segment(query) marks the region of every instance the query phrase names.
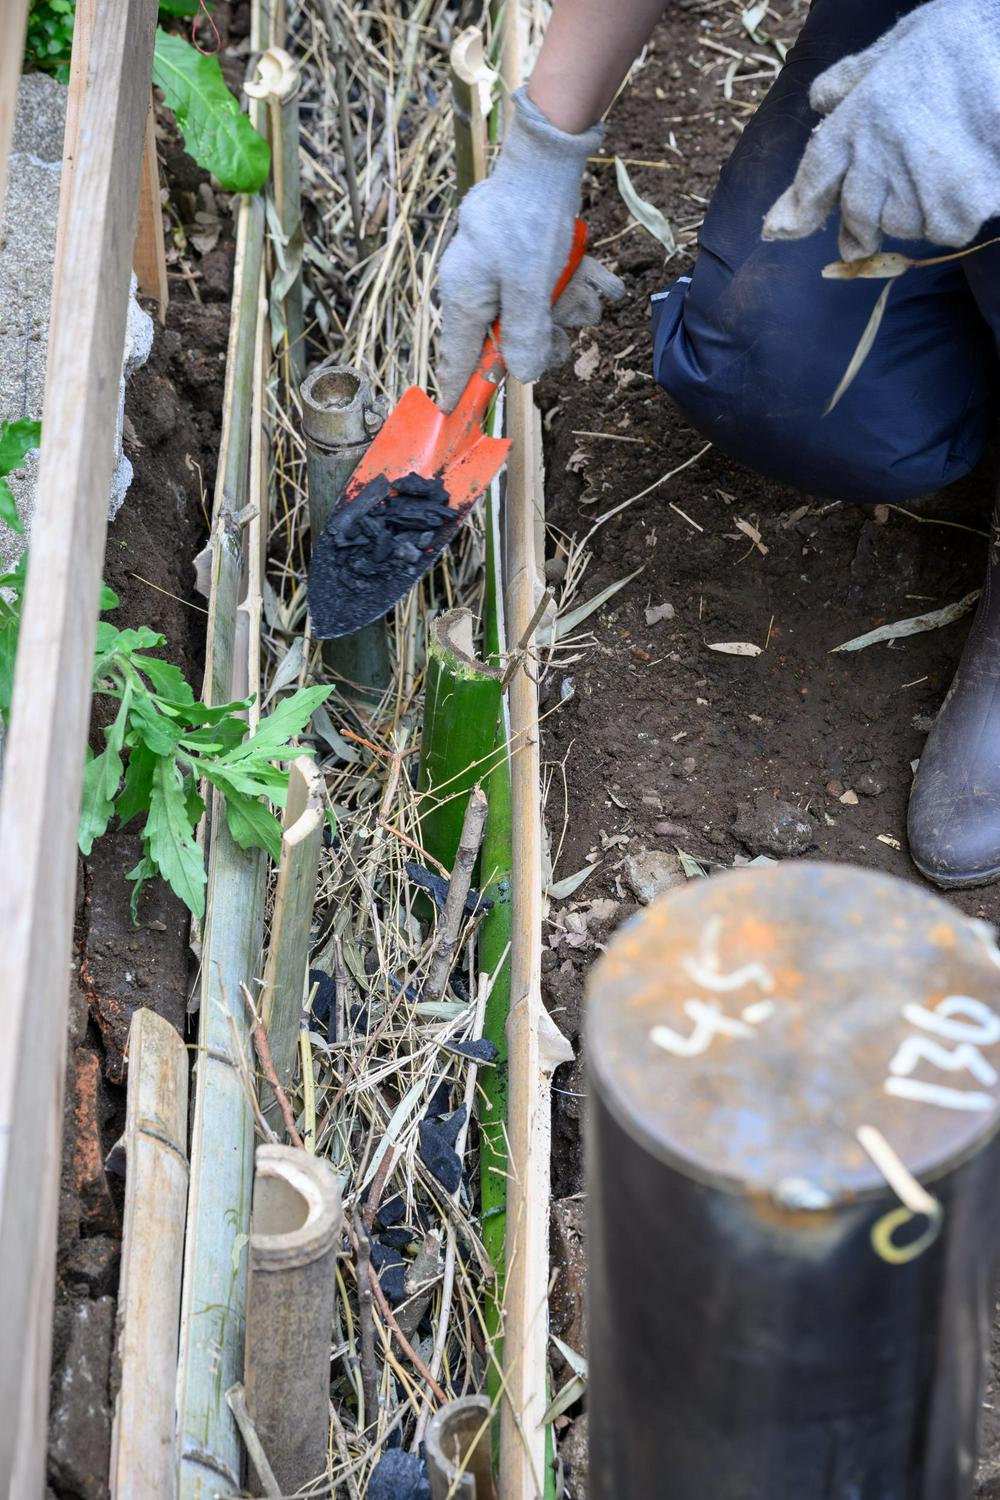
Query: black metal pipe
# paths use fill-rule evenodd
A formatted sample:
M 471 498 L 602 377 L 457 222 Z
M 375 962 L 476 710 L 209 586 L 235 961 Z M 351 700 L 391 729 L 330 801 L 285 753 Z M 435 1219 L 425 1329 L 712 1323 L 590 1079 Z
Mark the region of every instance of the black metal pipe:
M 999 1241 L 1000 966 L 986 929 L 915 886 L 851 867 L 790 863 L 691 883 L 666 898 L 618 936 L 590 980 L 588 1051 L 592 1082 L 588 1129 L 591 1495 L 605 1500 L 970 1500 Z M 857 1134 L 866 1125 L 889 1149 L 879 1168 Z

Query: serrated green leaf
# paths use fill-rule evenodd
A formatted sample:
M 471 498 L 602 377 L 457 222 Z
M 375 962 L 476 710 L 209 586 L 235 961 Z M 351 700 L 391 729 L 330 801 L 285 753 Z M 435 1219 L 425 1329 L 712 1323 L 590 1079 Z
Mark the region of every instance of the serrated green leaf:
M 131 699 L 131 688 L 127 686 L 115 721 L 105 731 L 106 749 L 89 761 L 85 767 L 78 834 L 78 844 L 82 854 L 89 857 L 95 839 L 104 835 L 114 809 L 114 803 L 124 770 L 121 754 Z
M 152 698 L 145 695 L 137 695 L 133 705 L 129 737 L 130 746 L 142 741 L 157 756 L 173 756 L 183 730 L 176 723 L 159 712 Z
M 131 658 L 133 665 L 149 679 L 157 696 L 168 701 L 172 707 L 180 708 L 195 701 L 193 691 L 179 668 L 173 664 L 152 656 L 136 653 Z
M 41 424 L 38 420 L 23 419 L 12 422 L 0 422 L 0 475 L 6 475 L 19 468 L 28 452 L 39 447 L 41 439 Z
M 142 858 L 134 868 L 126 874 L 126 879 L 135 882 L 130 901 L 130 908 L 133 924 L 139 926 L 138 907 L 139 900 L 143 886 L 147 880 L 154 877 L 157 872 L 155 865 L 148 853 L 144 853 Z
M 257 192 L 266 181 L 270 167 L 270 148 L 251 124 L 225 83 L 218 58 L 201 54 L 185 40 L 158 27 L 154 49 L 153 80 L 161 88 L 183 134 L 186 148 L 198 164 L 212 173 L 226 190 L 247 193 Z
M 141 813 L 148 811 L 153 772 L 157 759 L 144 743 L 140 742 L 131 751 L 125 774 L 124 785 L 115 805 L 115 812 L 119 820 L 119 825 L 123 828 Z
M 224 799 L 228 828 L 235 842 L 242 848 L 259 848 L 265 850 L 276 864 L 280 858 L 282 831 L 277 819 L 262 802 L 230 792 Z
M 280 752 L 287 748 L 289 741 L 301 732 L 308 722 L 316 706 L 324 701 L 332 691 L 332 687 L 315 687 L 300 690 L 282 701 L 271 713 L 261 720 L 255 733 L 224 758 L 228 764 L 253 760 L 280 758 Z M 296 754 L 308 753 L 307 749 L 296 748 Z
M 170 756 L 161 756 L 154 767 L 150 793 L 150 808 L 144 831 L 148 854 L 159 873 L 193 914 L 199 918 L 204 915 L 206 877 L 203 854 L 194 837 L 194 824 L 189 814 L 184 780 Z

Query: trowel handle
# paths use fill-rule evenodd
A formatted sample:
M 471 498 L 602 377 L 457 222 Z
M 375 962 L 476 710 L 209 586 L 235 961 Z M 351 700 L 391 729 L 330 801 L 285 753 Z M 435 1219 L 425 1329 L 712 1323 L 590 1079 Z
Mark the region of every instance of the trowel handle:
M 450 418 L 450 422 L 463 429 L 480 429 L 489 406 L 506 374 L 506 369 L 500 347 L 500 322 L 499 317 L 493 324 L 483 346 L 477 367 L 470 378 Z M 587 225 L 578 217 L 574 225 L 573 238 L 569 257 L 552 292 L 552 304 L 556 303 L 566 289 L 584 257 L 588 235 Z

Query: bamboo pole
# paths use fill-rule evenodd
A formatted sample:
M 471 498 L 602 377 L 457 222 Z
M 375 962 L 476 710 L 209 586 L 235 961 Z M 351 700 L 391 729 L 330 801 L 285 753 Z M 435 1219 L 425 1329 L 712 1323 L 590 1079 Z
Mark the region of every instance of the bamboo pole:
M 284 811 L 282 845 L 260 1009 L 278 1082 L 288 1092 L 297 1056 L 298 1034 L 304 1006 L 310 935 L 324 817 L 323 778 L 311 759 L 302 755 L 290 765 L 287 801 Z M 261 1108 L 272 1129 L 280 1129 L 280 1110 L 269 1083 L 261 1084 Z
M 69 227 L 58 249 L 31 564 L 22 620 L 0 814 L 0 903 L 0 994 L 4 999 L 5 1041 L 0 1056 L 0 1265 L 4 1270 L 3 1341 L 9 1357 L 0 1364 L 0 1493 L 33 1498 L 44 1490 L 46 1409 L 48 1396 L 68 988 L 73 926 L 77 825 L 88 723 L 99 583 L 103 555 L 144 125 L 150 90 L 155 7 L 151 0 L 105 0 L 97 17 L 94 47 L 102 66 L 76 78 L 83 114 L 74 168 L 61 187 L 61 215 Z
M 271 280 L 284 324 L 282 342 L 288 358 L 290 382 L 297 386 L 305 372 L 305 350 L 302 265 L 303 232 L 301 214 L 299 99 L 301 76 L 297 62 L 280 46 L 271 46 L 258 60 L 255 78 L 245 84 L 245 90 L 250 97 L 266 106 L 272 157 L 273 200 L 276 216 L 275 228 L 283 242 L 275 257 L 278 262 Z
M 502 668 L 477 661 L 473 653 L 473 615 L 466 609 L 456 609 L 434 620 L 430 635 L 418 788 L 421 800 L 420 843 L 434 861 L 451 871 L 458 847 L 469 794 L 489 771 L 495 754 L 496 726 L 500 707 Z
M 117 1312 L 120 1383 L 113 1426 L 110 1483 L 112 1500 L 175 1500 L 177 1476 L 173 1461 L 178 1326 L 188 1174 L 187 1153 L 188 1064 L 185 1043 L 169 1023 L 146 1008 L 134 1013 L 129 1033 L 127 1114 L 125 1137 L 127 1172 L 121 1279 Z
M 455 138 L 455 175 L 457 195 L 460 201 L 471 186 L 486 176 L 487 118 L 490 109 L 491 95 L 497 74 L 486 64 L 483 35 L 479 27 L 471 26 L 462 31 L 453 43 L 450 54 L 451 80 Z
M 541 1002 L 542 888 L 542 825 L 536 653 L 529 643 L 524 667 L 510 682 L 512 809 L 512 900 L 515 917 L 511 953 L 511 1008 L 507 1026 L 509 1065 L 509 1152 L 503 1364 L 505 1397 L 501 1407 L 499 1489 L 505 1500 L 539 1500 L 546 1486 L 546 1430 L 542 1422 L 547 1403 L 548 1255 L 551 1126 L 550 1077 L 555 1066 L 572 1058 L 572 1050 L 549 1017 Z M 508 377 L 506 389 L 507 431 L 513 442 L 506 479 L 507 565 L 506 613 L 510 640 L 520 641 L 528 631 L 538 604 L 535 509 L 544 505 L 540 423 L 531 388 Z M 521 81 L 520 6 L 511 2 L 505 12 L 503 71 L 509 97 Z
M 181 1500 L 207 1500 L 221 1489 L 238 1489 L 241 1463 L 240 1435 L 224 1394 L 241 1376 L 247 1281 L 245 1238 L 249 1231 L 252 1176 L 253 1121 L 238 1062 L 249 1053 L 248 1020 L 240 989 L 258 974 L 264 922 L 265 862 L 260 850 L 241 850 L 229 833 L 221 797 L 212 794 L 209 865 L 202 961 L 201 992 L 177 1397 Z M 254 692 L 245 636 L 240 650 L 236 620 L 240 604 L 246 609 L 245 577 L 253 544 L 243 523 L 248 493 L 264 227 L 263 201 L 258 197 L 241 202 L 221 450 L 214 503 L 205 695 L 207 703 L 225 701 L 246 688 Z
M 10 152 L 16 108 L 18 84 L 24 50 L 29 0 L 0 0 L 0 33 L 6 40 L 0 55 L 0 223 L 2 223 Z

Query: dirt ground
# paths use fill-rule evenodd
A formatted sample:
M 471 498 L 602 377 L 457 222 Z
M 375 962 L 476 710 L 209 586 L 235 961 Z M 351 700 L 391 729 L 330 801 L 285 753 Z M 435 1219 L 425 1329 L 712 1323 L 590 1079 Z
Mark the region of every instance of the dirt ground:
M 762 854 L 848 861 L 919 881 L 906 852 L 905 815 L 912 768 L 958 660 L 969 620 L 893 644 L 835 656 L 830 649 L 876 626 L 955 601 L 981 584 L 994 471 L 989 461 L 963 483 L 914 504 L 912 516 L 833 503 L 773 485 L 713 449 L 597 531 L 581 597 L 643 569 L 588 625 L 596 641 L 575 663 L 550 673 L 543 687 L 545 757 L 551 773 L 546 819 L 559 855 L 556 878 L 569 876 L 597 855 L 600 867 L 577 896 L 555 907 L 543 962 L 546 1003 L 579 1050 L 583 987 L 599 944 L 638 907 L 637 888 L 651 879 L 679 879 L 678 847 L 710 871 Z M 543 381 L 550 557 L 559 555 L 559 535 L 583 537 L 599 514 L 647 487 L 706 447 L 652 380 L 648 297 L 691 267 L 691 251 L 668 262 L 653 237 L 629 223 L 611 168 L 593 167 L 583 209 L 599 256 L 626 280 L 628 299 L 575 341 L 584 379 L 566 370 Z M 628 95 L 612 110 L 605 152 L 629 159 L 633 183 L 676 227 L 696 219 L 765 81 L 723 89 L 734 52 L 762 52 L 740 27 L 740 6 L 710 0 L 671 11 Z M 572 1347 L 582 1348 L 583 1213 L 580 1129 L 586 1090 L 585 1060 L 559 1072 L 554 1095 L 553 1252 L 564 1271 L 554 1301 L 554 1328 Z M 1000 1495 L 1000 1426 L 988 1392 L 979 1496 Z M 585 1495 L 585 1419 L 563 1429 L 570 1494 Z M 956 905 L 995 923 L 1000 917 L 996 888 L 955 894 Z M 767 30 L 790 41 L 807 6 L 780 4 L 783 25 L 768 17 Z M 759 657 L 719 655 L 707 644 L 738 641 L 761 645 Z M 648 624 L 646 610 L 666 603 L 673 615 Z
M 192 973 L 187 911 L 160 880 L 147 883 L 140 903 L 141 926 L 132 926 L 126 873 L 139 860 L 139 838 L 113 828 L 79 864 L 76 951 L 71 999 L 50 1416 L 49 1495 L 60 1500 L 106 1500 L 115 1379 L 112 1354 L 124 1188 L 123 1178 L 105 1170 L 106 1157 L 125 1127 L 124 1051 L 132 1012 L 141 1005 L 157 1010 L 185 1034 Z M 170 194 L 168 213 L 170 306 L 165 328 L 157 324 L 150 360 L 131 380 L 126 399 L 125 447 L 136 473 L 124 506 L 109 528 L 103 579 L 119 595 L 120 607 L 109 617 L 122 627 L 150 626 L 168 638 L 163 655 L 181 667 L 197 691 L 200 686 L 205 644 L 205 602 L 194 590 L 192 560 L 205 540 L 220 432 L 233 258 L 232 220 L 222 203 L 204 195 L 205 177 L 182 151 L 167 118 L 162 118 L 160 156 Z M 240 40 L 240 27 L 231 28 L 228 5 L 214 8 L 225 45 Z M 99 734 L 107 714 L 96 704 L 91 737 Z M 230 53 L 223 63 L 241 77 L 243 60 Z M 190 237 L 203 235 L 201 251 Z

